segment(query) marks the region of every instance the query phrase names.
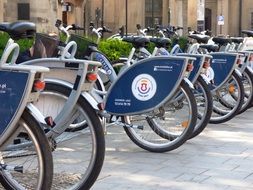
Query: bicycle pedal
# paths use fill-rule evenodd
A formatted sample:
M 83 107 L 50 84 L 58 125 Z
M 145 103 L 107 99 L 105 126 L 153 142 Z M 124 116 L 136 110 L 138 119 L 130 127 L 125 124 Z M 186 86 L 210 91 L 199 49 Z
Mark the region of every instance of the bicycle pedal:
M 108 113 L 104 111 L 99 111 L 97 112 L 100 117 L 108 118 L 109 119 L 111 115 Z
M 23 170 L 23 166 L 11 166 L 4 164 L 0 164 L 0 169 L 11 171 L 20 172 L 18 173 L 23 173 L 24 169 Z
M 144 126 L 136 125 L 124 124 L 123 127 L 125 127 L 137 129 L 143 130 L 144 128 Z
M 28 139 L 29 138 L 28 134 L 24 132 L 20 132 L 17 137 L 20 138 Z
M 24 171 L 23 166 L 17 166 L 15 167 L 14 168 L 15 173 L 16 172 L 23 173 L 23 169 Z
M 21 143 L 21 139 L 17 138 L 19 139 L 14 139 L 13 142 L 13 144 L 16 144 L 14 145 L 19 144 Z
M 109 120 L 109 123 L 113 123 L 117 121 L 118 121 L 119 117 L 120 116 L 116 116 L 112 115 L 111 116 Z
M 144 130 L 144 126 L 137 126 L 137 129 Z
M 198 103 L 197 106 L 201 107 L 199 106 L 204 107 L 205 107 L 205 104 L 203 103 Z

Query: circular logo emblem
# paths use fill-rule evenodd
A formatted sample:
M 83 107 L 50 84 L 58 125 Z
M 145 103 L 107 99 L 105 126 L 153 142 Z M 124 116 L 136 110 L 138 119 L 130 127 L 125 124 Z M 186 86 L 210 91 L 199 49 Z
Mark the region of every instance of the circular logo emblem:
M 152 98 L 155 94 L 157 89 L 157 85 L 155 79 L 150 75 L 146 74 L 142 74 L 135 77 L 135 78 L 132 83 L 132 92 L 135 97 L 136 98 L 141 101 L 146 101 Z

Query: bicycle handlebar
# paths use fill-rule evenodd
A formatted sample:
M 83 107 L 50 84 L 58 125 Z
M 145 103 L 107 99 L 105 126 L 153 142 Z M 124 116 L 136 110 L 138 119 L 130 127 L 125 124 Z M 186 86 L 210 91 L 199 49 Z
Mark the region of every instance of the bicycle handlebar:
M 12 56 L 10 63 L 10 64 L 14 64 L 15 63 L 17 58 L 19 54 L 19 49 L 20 49 L 18 44 L 13 42 L 13 43 L 7 45 L 4 51 L 0 61 L 0 67 L 1 69 L 4 65 L 5 64 L 6 64 L 8 59 L 11 54 Z
M 66 25 L 62 23 L 62 21 L 58 19 L 55 24 L 56 27 L 61 31 L 67 35 L 67 40 L 69 39 L 70 35 L 68 31 L 71 30 L 84 30 L 86 29 L 75 24 L 70 25 Z M 98 43 L 100 38 L 102 37 L 103 33 L 111 33 L 112 31 L 106 27 L 104 26 L 96 29 L 94 26 L 94 23 L 90 23 L 90 29 L 92 33 L 96 34 L 97 38 L 98 38 L 97 43 Z
M 77 25 L 73 24 L 72 23 L 72 28 L 70 29 L 75 30 L 84 30 L 86 29 Z
M 77 48 L 77 46 L 76 42 L 72 41 L 70 42 L 68 42 L 68 43 L 63 50 L 61 54 L 61 59 L 68 58 L 73 59 L 75 55 Z
M 55 24 L 56 27 L 62 31 L 66 30 L 64 31 L 73 30 L 84 30 L 86 29 L 75 24 L 69 25 L 65 25 L 67 24 L 62 23 L 62 21 L 58 19 Z

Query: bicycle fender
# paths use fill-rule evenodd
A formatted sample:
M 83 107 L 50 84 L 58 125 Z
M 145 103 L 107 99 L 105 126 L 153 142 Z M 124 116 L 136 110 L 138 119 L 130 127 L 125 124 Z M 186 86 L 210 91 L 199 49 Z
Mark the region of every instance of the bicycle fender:
M 87 103 L 88 101 L 90 105 L 96 110 L 98 110 L 98 106 L 97 105 L 98 103 L 92 96 L 89 92 L 83 91 L 81 94 L 81 96 L 87 100 Z M 51 82 L 51 83 L 64 85 L 64 86 L 69 88 L 71 89 L 73 88 L 73 84 L 70 83 L 66 81 L 64 81 L 57 79 L 45 79 L 46 82 Z
M 247 66 L 247 68 L 253 75 L 253 69 L 249 66 Z
M 70 82 L 58 79 L 48 78 L 43 79 L 46 81 L 44 82 L 49 82 L 55 84 L 59 84 L 65 86 L 69 88 L 73 88 L 73 84 Z
M 201 76 L 208 85 L 210 83 L 210 79 L 204 74 L 201 74 Z
M 192 83 L 188 78 L 184 78 L 183 80 L 188 84 L 191 89 L 195 89 L 193 84 Z
M 93 98 L 91 94 L 88 92 L 83 92 L 82 91 L 81 96 L 87 100 L 88 103 L 89 101 L 89 103 L 95 110 L 99 110 L 98 106 L 98 102 L 94 99 L 96 98 Z
M 236 68 L 235 70 L 236 74 L 238 74 L 241 78 L 242 76 L 242 74 L 239 69 Z
M 43 114 L 38 110 L 38 108 L 31 103 L 30 102 L 27 106 L 27 108 L 29 111 L 35 118 L 38 122 L 43 124 L 47 125 L 45 121 L 45 116 L 41 115 Z

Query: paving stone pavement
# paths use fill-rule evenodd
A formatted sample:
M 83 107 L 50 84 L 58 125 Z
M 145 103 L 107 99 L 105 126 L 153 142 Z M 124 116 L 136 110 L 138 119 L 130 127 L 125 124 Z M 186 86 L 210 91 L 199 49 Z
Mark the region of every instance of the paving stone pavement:
M 165 153 L 151 153 L 143 150 L 130 141 L 127 136 L 121 128 L 109 128 L 106 137 L 106 157 L 102 171 L 98 179 L 91 190 L 129 190 L 133 189 L 138 190 L 183 190 L 187 189 L 194 190 L 248 190 L 253 189 L 253 110 L 252 108 L 244 113 L 225 123 L 221 124 L 209 124 L 203 133 L 195 138 L 188 141 L 182 146 L 173 151 Z
M 108 133 L 106 136 L 106 156 L 102 171 L 98 179 L 91 190 L 189 190 L 253 190 L 253 107 L 244 113 L 225 123 L 221 124 L 209 124 L 202 134 L 186 142 L 184 145 L 173 151 L 165 153 L 151 153 L 140 148 L 130 141 L 122 128 L 118 127 L 114 127 L 108 128 Z

